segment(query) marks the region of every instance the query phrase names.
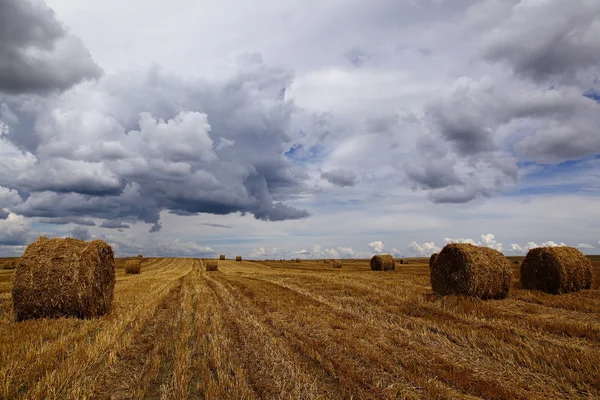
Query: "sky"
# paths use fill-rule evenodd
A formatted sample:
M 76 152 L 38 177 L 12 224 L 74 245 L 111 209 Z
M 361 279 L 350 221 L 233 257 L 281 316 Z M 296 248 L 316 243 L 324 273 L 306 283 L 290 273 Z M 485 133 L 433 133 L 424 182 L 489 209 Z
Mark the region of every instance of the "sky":
M 600 254 L 600 3 L 596 0 L 335 0 L 243 1 L 151 0 L 0 0 L 0 256 L 17 256 L 39 236 L 106 240 L 120 257 L 141 254 L 152 256 L 211 257 L 220 254 L 250 258 L 361 258 L 388 252 L 398 257 L 427 256 L 451 242 L 467 242 L 490 247 L 517 256 L 536 246 L 570 245 L 588 254 Z

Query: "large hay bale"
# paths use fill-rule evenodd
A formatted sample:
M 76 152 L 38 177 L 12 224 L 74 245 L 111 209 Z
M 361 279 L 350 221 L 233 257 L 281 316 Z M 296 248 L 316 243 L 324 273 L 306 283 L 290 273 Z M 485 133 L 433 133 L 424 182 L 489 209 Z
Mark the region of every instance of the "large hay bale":
M 140 274 L 141 272 L 141 261 L 139 260 L 127 260 L 125 264 L 125 273 L 128 274 Z
M 103 315 L 110 311 L 113 299 L 115 280 L 115 265 L 113 249 L 101 239 L 89 242 L 70 238 L 62 239 L 49 239 L 41 237 L 27 247 L 16 270 L 12 294 L 14 310 L 17 321 L 36 318 L 55 318 L 71 316 L 82 318 L 91 318 Z
M 438 255 L 438 253 L 435 253 L 431 254 L 429 261 L 429 265 L 430 269 L 431 269 Z
M 371 258 L 370 264 L 371 270 L 381 271 L 394 270 L 395 268 L 395 261 L 392 255 L 386 254 L 381 255 L 376 255 Z
M 552 294 L 556 294 L 574 292 L 584 289 L 588 289 L 592 286 L 593 274 L 591 262 L 581 251 L 576 248 L 565 246 L 558 247 L 542 247 L 530 249 L 521 265 L 520 273 L 522 286 L 526 289 L 538 290 Z
M 207 261 L 206 262 L 206 271 L 217 271 L 218 269 L 218 261 L 214 260 L 209 260 Z
M 342 268 L 343 265 L 341 260 L 333 260 L 333 268 Z
M 300 263 L 301 262 L 300 258 L 296 258 L 295 261 L 296 263 Z
M 242 256 L 236 256 L 236 257 L 235 261 L 237 262 L 241 262 L 242 260 Z
M 226 256 L 222 254 L 219 256 L 219 260 L 226 260 Z
M 470 296 L 485 299 L 501 299 L 506 297 L 509 291 L 512 279 L 511 265 L 508 259 L 499 251 L 486 247 L 469 244 L 453 243 L 445 246 L 435 259 L 430 272 L 430 281 L 434 292 L 440 295 L 459 295 Z

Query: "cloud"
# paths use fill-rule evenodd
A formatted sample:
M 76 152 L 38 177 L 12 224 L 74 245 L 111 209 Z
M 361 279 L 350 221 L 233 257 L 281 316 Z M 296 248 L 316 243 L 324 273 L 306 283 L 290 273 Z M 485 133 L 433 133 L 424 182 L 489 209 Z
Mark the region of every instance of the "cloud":
M 10 214 L 9 212 L 2 209 L 0 209 L 0 220 L 6 220 Z
M 22 199 L 16 190 L 0 186 L 0 208 L 12 206 L 21 203 Z
M 40 0 L 3 0 L 0 4 L 0 64 L 0 91 L 15 94 L 33 92 L 39 93 L 54 90 L 64 90 L 85 79 L 99 78 L 103 71 L 92 59 L 88 51 L 77 37 L 69 33 L 55 17 L 54 13 Z
M 408 245 L 410 253 L 417 256 L 428 256 L 434 253 L 438 253 L 441 249 L 437 246 L 436 246 L 434 242 L 426 242 L 422 244 L 418 244 L 417 242 L 413 241 Z
M 307 218 L 310 212 L 285 203 L 308 190 L 303 181 L 309 178 L 300 166 L 294 165 L 283 155 L 292 144 L 291 117 L 300 111 L 279 95 L 290 84 L 291 76 L 286 71 L 266 66 L 258 55 L 244 55 L 232 61 L 231 75 L 216 81 L 200 80 L 186 81 L 162 73 L 156 69 L 145 73 L 108 75 L 97 82 L 83 84 L 76 89 L 42 99 L 30 99 L 28 105 L 15 99 L 7 99 L 8 106 L 16 117 L 8 120 L 9 132 L 3 136 L 21 150 L 5 161 L 10 168 L 0 173 L 0 182 L 7 182 L 27 194 L 27 200 L 11 211 L 31 217 L 91 217 L 112 220 L 126 219 L 154 224 L 152 231 L 157 231 L 160 211 L 165 210 L 189 214 L 206 213 L 222 215 L 239 212 L 252 214 L 259 220 L 276 221 Z
M 152 241 L 152 246 L 146 249 L 146 252 L 150 255 L 159 255 L 173 257 L 214 257 L 217 253 L 215 250 L 208 246 L 202 246 L 195 242 L 191 241 L 183 241 L 179 239 L 167 238 L 165 239 Z
M 228 225 L 219 224 L 213 223 L 199 223 L 196 225 L 202 225 L 217 228 L 232 228 L 232 226 Z
M 80 226 L 76 226 L 69 230 L 70 235 L 74 238 L 86 241 L 90 239 L 91 235 L 88 229 L 84 227 Z
M 35 235 L 28 220 L 20 216 L 10 213 L 0 224 L 0 246 L 22 246 L 27 244 L 34 239 Z
M 577 246 L 578 248 L 585 249 L 590 249 L 595 248 L 595 246 L 590 244 L 584 243 L 578 243 Z
M 523 0 L 511 8 L 509 16 L 491 29 L 485 36 L 482 50 L 485 58 L 492 61 L 500 61 L 510 65 L 516 74 L 542 82 L 552 79 L 571 81 L 570 77 L 582 70 L 597 67 L 600 63 L 600 4 L 594 1 L 578 0 L 567 3 L 560 0 L 549 0 L 543 1 Z
M 476 241 L 472 239 L 468 238 L 464 239 L 465 238 L 457 238 L 459 239 L 451 238 L 444 238 L 445 243 L 466 243 L 481 246 L 489 247 L 501 252 L 503 251 L 503 244 L 497 241 L 494 234 L 489 233 L 480 235 L 481 241 Z
M 546 241 L 548 242 L 544 242 L 540 245 L 539 245 L 534 242 L 528 242 L 524 245 L 522 246 L 518 244 L 511 244 L 511 249 L 513 252 L 522 253 L 527 253 L 529 250 L 540 247 L 551 247 L 566 246 L 566 244 L 561 242 L 562 243 L 557 243 L 553 241 Z
M 96 226 L 94 221 L 82 218 L 74 217 L 60 217 L 58 218 L 40 218 L 38 221 L 41 223 L 50 224 L 63 225 L 70 224 L 74 224 L 86 226 Z
M 374 251 L 377 253 L 379 253 L 383 252 L 384 246 L 383 242 L 381 241 L 376 241 L 369 243 L 369 247 Z
M 358 180 L 358 176 L 353 172 L 349 170 L 346 170 L 339 168 L 321 172 L 321 177 L 329 182 L 334 185 L 342 187 L 352 187 L 356 185 Z
M 106 220 L 108 221 L 103 221 L 100 227 L 104 228 L 115 229 L 125 229 L 130 228 L 130 226 L 121 222 L 117 220 Z

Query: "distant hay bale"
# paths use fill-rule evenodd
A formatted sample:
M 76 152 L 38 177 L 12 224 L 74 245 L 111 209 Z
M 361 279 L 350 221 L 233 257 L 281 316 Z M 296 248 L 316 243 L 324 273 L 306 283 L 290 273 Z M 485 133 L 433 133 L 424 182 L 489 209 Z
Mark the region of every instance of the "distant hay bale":
M 300 263 L 301 262 L 300 258 L 296 258 L 295 261 L 296 263 Z
M 89 242 L 70 238 L 62 239 L 49 239 L 41 237 L 27 247 L 16 270 L 12 294 L 15 316 L 18 321 L 36 318 L 55 318 L 72 316 L 80 318 L 91 318 L 103 315 L 110 311 L 113 299 L 115 280 L 115 265 L 113 249 L 101 239 Z
M 591 262 L 581 251 L 576 248 L 565 246 L 558 247 L 542 247 L 530 249 L 521 265 L 520 273 L 522 286 L 526 289 L 539 290 L 547 293 L 556 294 L 574 292 L 584 289 L 588 289 L 592 286 L 593 272 Z
M 404 260 L 402 259 L 400 259 L 399 262 L 401 265 L 404 264 Z
M 459 295 L 470 296 L 485 299 L 501 299 L 506 297 L 509 291 L 512 279 L 512 275 L 510 263 L 506 257 L 498 251 L 487 247 L 477 246 L 470 244 L 452 243 L 445 246 L 437 256 L 431 267 L 430 276 L 430 281 L 434 292 L 440 295 Z
M 394 270 L 395 268 L 395 261 L 392 255 L 386 254 L 381 255 L 376 255 L 371 258 L 370 264 L 371 270 L 381 271 Z
M 218 261 L 214 260 L 208 260 L 206 263 L 206 271 L 217 271 L 218 269 Z
M 326 259 L 322 261 L 326 264 L 329 264 L 330 262 L 330 260 Z
M 140 274 L 141 272 L 141 261 L 139 260 L 127 260 L 125 264 L 125 273 L 128 274 Z
M 341 260 L 333 260 L 333 268 L 342 268 L 343 265 Z
M 219 260 L 226 260 L 226 256 L 222 254 L 219 256 Z
M 139 258 L 143 258 L 143 255 L 142 254 L 138 254 L 137 257 Z
M 16 259 L 12 259 L 4 262 L 3 267 L 4 270 L 11 270 L 16 269 L 20 262 L 20 259 L 18 258 Z
M 438 253 L 435 253 L 431 254 L 429 261 L 429 265 L 430 269 L 431 269 L 438 255 Z
M 514 260 L 513 263 L 513 264 L 517 265 L 515 264 L 519 264 L 519 261 L 518 260 Z
M 242 256 L 236 256 L 235 261 L 237 262 L 241 262 L 242 260 Z

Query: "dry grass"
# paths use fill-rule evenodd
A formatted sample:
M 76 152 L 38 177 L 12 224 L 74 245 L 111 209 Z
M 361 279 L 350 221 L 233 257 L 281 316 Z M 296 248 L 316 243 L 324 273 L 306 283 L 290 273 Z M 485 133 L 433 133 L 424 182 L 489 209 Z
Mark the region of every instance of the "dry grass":
M 341 260 L 333 260 L 333 268 L 342 268 L 343 264 Z
M 345 264 L 343 270 L 306 260 L 299 264 L 284 262 L 250 262 L 220 261 L 218 274 L 206 272 L 198 259 L 154 259 L 146 261 L 142 275 L 127 275 L 118 268 L 113 311 L 94 320 L 62 319 L 42 319 L 15 323 L 12 318 L 10 295 L 14 271 L 0 269 L 0 398 L 57 399 L 196 399 L 352 399 L 446 399 L 469 398 L 502 399 L 599 398 L 600 392 L 600 293 L 597 283 L 592 289 L 558 296 L 521 289 L 515 282 L 507 299 L 486 302 L 471 298 L 449 296 L 440 298 L 431 294 L 428 259 L 417 260 L 389 274 L 387 280 L 370 271 L 368 259 Z M 600 262 L 594 262 L 596 274 L 600 273 Z

